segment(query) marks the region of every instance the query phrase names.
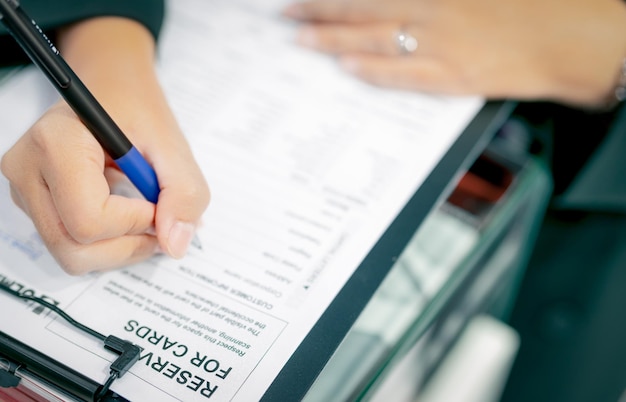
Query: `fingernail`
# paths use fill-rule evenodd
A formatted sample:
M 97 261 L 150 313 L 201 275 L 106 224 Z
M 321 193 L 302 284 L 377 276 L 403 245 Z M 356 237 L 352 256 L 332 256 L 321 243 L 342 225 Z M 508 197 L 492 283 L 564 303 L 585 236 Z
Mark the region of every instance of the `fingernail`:
M 171 227 L 167 244 L 168 250 L 168 254 L 175 258 L 181 258 L 185 255 L 195 233 L 195 228 L 194 224 L 178 221 Z
M 305 46 L 309 46 L 313 47 L 317 45 L 318 41 L 317 35 L 314 29 L 308 28 L 302 28 L 299 32 L 296 40 L 300 44 Z

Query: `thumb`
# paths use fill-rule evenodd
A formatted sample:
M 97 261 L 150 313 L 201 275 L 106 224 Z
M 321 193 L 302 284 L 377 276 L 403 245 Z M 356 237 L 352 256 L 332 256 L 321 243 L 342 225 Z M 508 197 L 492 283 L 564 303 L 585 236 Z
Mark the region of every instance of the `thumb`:
M 200 220 L 210 201 L 210 192 L 207 184 L 200 170 L 192 158 L 185 160 L 179 160 L 178 164 L 172 164 L 168 166 L 167 173 L 159 174 L 159 182 L 161 189 L 158 200 L 155 221 L 155 227 L 159 245 L 164 252 L 174 258 L 182 258 L 186 253 L 193 239 Z

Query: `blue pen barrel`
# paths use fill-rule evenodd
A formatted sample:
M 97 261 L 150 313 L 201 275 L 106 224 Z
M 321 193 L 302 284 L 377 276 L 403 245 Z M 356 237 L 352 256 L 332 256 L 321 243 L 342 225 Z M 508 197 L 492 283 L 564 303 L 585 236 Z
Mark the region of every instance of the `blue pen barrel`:
M 115 161 L 119 167 L 144 196 L 149 201 L 156 204 L 157 202 L 160 190 L 156 174 L 148 162 L 143 157 L 134 146 L 125 154 L 125 155 L 115 160 Z

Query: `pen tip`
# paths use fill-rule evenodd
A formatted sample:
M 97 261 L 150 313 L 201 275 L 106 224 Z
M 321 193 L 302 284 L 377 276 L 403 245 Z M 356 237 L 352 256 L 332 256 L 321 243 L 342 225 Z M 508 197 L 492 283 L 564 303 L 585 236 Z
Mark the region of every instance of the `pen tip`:
M 195 235 L 192 240 L 191 243 L 191 245 L 195 247 L 196 249 L 201 250 L 203 249 L 202 245 L 197 235 Z

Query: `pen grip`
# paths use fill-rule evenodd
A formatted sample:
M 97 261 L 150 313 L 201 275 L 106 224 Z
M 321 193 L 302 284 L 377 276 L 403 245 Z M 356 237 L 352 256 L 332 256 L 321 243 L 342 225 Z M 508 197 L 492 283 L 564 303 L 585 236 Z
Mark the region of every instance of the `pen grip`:
M 160 190 L 156 174 L 151 166 L 138 151 L 135 147 L 132 147 L 125 155 L 115 160 L 117 164 L 130 180 L 138 189 L 148 201 L 156 204 L 157 202 Z
M 156 203 L 160 189 L 155 171 L 128 139 L 122 131 L 82 82 L 68 67 L 66 72 L 71 79 L 69 87 L 59 89 L 60 92 L 85 125 L 92 133 L 104 149 L 115 161 L 120 168 L 148 201 Z

